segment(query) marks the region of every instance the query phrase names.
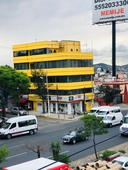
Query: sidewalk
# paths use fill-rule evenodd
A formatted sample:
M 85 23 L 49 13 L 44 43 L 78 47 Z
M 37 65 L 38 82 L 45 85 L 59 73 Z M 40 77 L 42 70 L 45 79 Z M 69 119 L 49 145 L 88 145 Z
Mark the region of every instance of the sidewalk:
M 70 114 L 65 114 L 59 113 L 61 114 L 53 113 L 43 113 L 35 111 L 29 111 L 29 114 L 32 115 L 43 117 L 48 118 L 54 119 L 65 120 L 72 121 L 80 119 L 83 115 L 75 115 L 75 116 L 72 114 L 68 115 Z M 119 106 L 123 112 L 123 110 L 128 110 L 128 105 L 126 104 L 120 103 L 122 104 L 117 104 L 113 106 Z

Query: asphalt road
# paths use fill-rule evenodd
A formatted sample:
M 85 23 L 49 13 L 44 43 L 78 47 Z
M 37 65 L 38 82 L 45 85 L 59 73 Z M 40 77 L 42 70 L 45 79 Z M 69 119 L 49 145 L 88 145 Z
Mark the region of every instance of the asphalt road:
M 47 143 L 47 146 L 50 146 L 50 142 L 53 141 L 61 141 L 61 137 L 65 135 L 68 132 L 74 128 L 72 127 L 79 127 L 83 126 L 81 121 L 70 122 L 54 120 L 44 119 L 44 117 L 42 122 L 42 118 L 38 118 L 38 121 L 41 121 L 40 124 L 39 122 L 40 126 L 38 133 L 31 136 L 29 135 L 21 136 L 13 138 L 9 140 L 3 139 L 0 140 L 0 145 L 1 147 L 4 143 L 10 151 L 10 153 L 8 157 L 7 156 L 7 161 L 2 163 L 1 166 L 5 167 L 20 163 L 37 158 L 37 154 L 29 150 L 24 146 L 27 141 L 31 143 L 32 144 L 38 141 L 40 141 L 44 147 L 45 149 L 46 147 L 45 143 Z M 61 152 L 65 152 L 69 155 L 73 155 L 70 157 L 71 162 L 78 159 L 89 155 L 94 153 L 94 148 L 92 147 L 93 143 L 92 141 L 92 137 L 90 137 L 87 141 L 83 141 L 75 144 L 76 145 L 69 144 L 63 145 L 63 143 L 61 148 L 62 148 Z M 104 142 L 99 145 L 97 145 L 97 149 L 98 153 L 100 151 L 111 147 L 127 141 L 127 137 L 121 137 L 119 134 L 119 128 L 120 124 L 111 128 L 108 128 L 109 132 L 109 133 L 102 135 L 96 136 L 96 143 L 103 141 L 104 139 L 110 139 L 109 140 L 105 142 Z M 46 151 L 41 153 L 41 156 L 45 157 L 49 157 L 53 155 L 50 151 Z M 116 137 L 111 139 L 108 138 L 115 136 L 116 134 L 117 135 Z M 126 113 L 126 111 L 124 111 L 124 116 Z

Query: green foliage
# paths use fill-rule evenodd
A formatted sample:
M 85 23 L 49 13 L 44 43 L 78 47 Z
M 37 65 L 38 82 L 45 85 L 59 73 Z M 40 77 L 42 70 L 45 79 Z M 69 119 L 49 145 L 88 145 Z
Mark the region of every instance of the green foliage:
M 106 103 L 106 105 L 110 104 L 112 101 L 113 103 L 113 101 L 115 97 L 115 96 L 120 94 L 121 90 L 117 88 L 113 88 L 107 85 L 108 86 L 100 86 L 96 89 L 100 92 L 98 94 L 102 95 L 104 97 L 102 97 Z
M 84 124 L 84 128 L 86 136 L 87 137 L 91 136 L 91 134 L 93 138 L 94 150 L 97 161 L 98 159 L 96 148 L 95 137 L 97 135 L 101 135 L 109 132 L 108 131 L 107 129 L 106 129 L 102 120 L 102 117 L 97 117 L 94 115 L 85 115 L 80 119 L 82 120 Z
M 43 69 L 39 69 L 37 70 L 35 69 L 31 71 L 32 77 L 32 82 L 36 88 L 35 93 L 36 94 L 37 94 L 42 101 L 43 103 L 43 113 L 45 112 L 44 99 L 45 101 L 47 94 L 48 96 L 48 89 L 51 85 L 52 84 L 47 84 L 48 82 L 47 72 L 46 74 Z
M 125 154 L 126 153 L 125 150 L 119 150 L 118 152 Z
M 53 160 L 59 161 L 64 163 L 68 163 L 67 164 L 71 161 L 70 160 L 67 154 L 66 153 L 62 153 L 64 154 L 61 154 L 54 158 L 56 159 Z
M 0 163 L 4 162 L 5 160 L 6 162 L 6 158 L 10 152 L 10 150 L 7 150 L 6 145 L 3 145 L 0 149 Z
M 102 158 L 105 160 L 107 160 L 108 157 L 117 153 L 116 151 L 110 150 L 105 150 L 105 151 L 100 154 L 102 154 Z
M 104 126 L 104 124 L 102 120 L 102 117 L 97 117 L 94 115 L 86 115 L 82 117 L 81 120 L 83 121 L 84 125 L 84 129 L 85 131 L 87 136 L 89 136 L 94 135 L 92 136 L 97 135 L 101 135 L 108 132 L 108 131 Z
M 19 89 L 19 93 L 24 93 L 22 94 L 28 93 L 28 91 L 30 84 L 30 80 L 26 73 L 16 71 L 16 69 L 12 68 L 11 67 L 6 65 L 7 66 L 0 66 L 0 89 L 1 89 L 4 100 L 6 101 L 9 95 L 14 97 L 13 98 L 17 101 L 19 99 L 19 95 L 18 93 L 17 86 Z
M 56 142 L 51 142 L 50 145 L 50 150 L 51 150 L 53 154 L 53 157 L 55 160 L 57 156 L 58 157 L 61 150 L 61 145 L 59 140 L 58 142 L 54 143 Z

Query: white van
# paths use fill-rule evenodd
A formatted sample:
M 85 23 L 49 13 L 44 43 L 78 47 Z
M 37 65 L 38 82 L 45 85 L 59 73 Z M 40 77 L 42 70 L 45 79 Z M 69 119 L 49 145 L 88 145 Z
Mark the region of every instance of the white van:
M 38 131 L 38 124 L 36 116 L 32 115 L 28 115 L 26 116 L 14 117 L 7 120 L 5 124 L 4 122 L 4 124 L 0 130 L 0 136 L 1 138 L 6 137 L 8 139 L 10 139 L 12 137 L 25 134 L 30 133 L 28 134 L 32 135 L 36 132 Z
M 100 106 L 98 107 L 94 107 L 87 113 L 90 115 L 97 115 L 98 113 L 101 109 L 111 107 L 109 106 Z
M 120 107 L 116 106 L 118 107 L 114 106 L 111 106 L 107 108 L 102 108 L 97 114 L 96 116 L 101 117 L 103 117 L 110 114 L 116 114 L 119 113 L 117 114 L 121 113 L 122 114 Z
M 123 124 L 120 126 L 120 133 L 123 137 L 123 135 L 128 135 L 128 113 L 124 118 Z
M 123 122 L 123 116 L 121 112 L 114 114 L 113 113 L 106 115 L 103 119 L 103 121 L 106 126 L 107 127 L 111 127 L 118 124 L 122 124 Z

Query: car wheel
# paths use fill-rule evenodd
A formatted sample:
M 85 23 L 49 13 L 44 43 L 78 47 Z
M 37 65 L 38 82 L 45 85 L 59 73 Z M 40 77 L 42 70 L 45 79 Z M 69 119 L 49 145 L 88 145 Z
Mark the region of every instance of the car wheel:
M 72 143 L 75 144 L 76 142 L 75 138 L 74 140 L 73 138 Z
M 120 122 L 121 126 L 123 123 L 122 119 Z
M 121 136 L 123 136 L 125 135 L 121 133 Z
M 11 134 L 7 134 L 7 139 L 11 139 Z
M 112 126 L 111 122 L 109 125 L 110 129 Z
M 30 135 L 33 135 L 34 133 L 33 129 L 32 131 L 31 129 L 29 132 Z

